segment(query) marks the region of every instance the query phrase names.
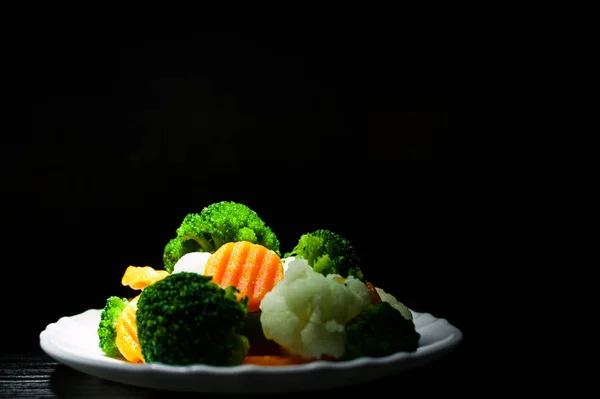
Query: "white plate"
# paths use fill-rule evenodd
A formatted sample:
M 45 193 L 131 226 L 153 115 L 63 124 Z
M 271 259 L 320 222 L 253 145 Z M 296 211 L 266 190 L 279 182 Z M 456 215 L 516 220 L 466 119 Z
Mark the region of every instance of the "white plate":
M 446 320 L 429 314 L 412 311 L 416 328 L 421 335 L 417 351 L 412 353 L 400 352 L 383 358 L 364 358 L 343 362 L 333 362 L 319 361 L 301 365 L 273 367 L 246 365 L 231 367 L 219 367 L 204 365 L 182 366 L 172 366 L 160 364 L 136 364 L 106 357 L 98 346 L 97 330 L 101 309 L 90 309 L 80 314 L 60 318 L 57 322 L 49 324 L 40 335 L 40 346 L 46 353 L 57 361 L 76 370 L 99 378 L 142 387 L 174 391 L 187 391 L 221 393 L 268 393 L 304 391 L 334 388 L 372 380 L 422 365 L 440 357 L 456 347 L 462 339 L 462 332 Z

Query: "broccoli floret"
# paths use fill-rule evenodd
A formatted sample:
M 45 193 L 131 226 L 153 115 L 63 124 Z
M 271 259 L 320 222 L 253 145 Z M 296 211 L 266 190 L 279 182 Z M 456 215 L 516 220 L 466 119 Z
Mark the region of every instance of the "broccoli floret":
M 324 229 L 320 229 L 309 233 L 303 234 L 295 247 L 292 251 L 285 254 L 284 257 L 294 256 L 302 259 L 306 259 L 314 271 L 324 274 L 338 274 L 344 277 L 352 276 L 363 281 L 364 277 L 359 265 L 360 260 L 350 242 L 338 234 L 332 231 Z
M 177 238 L 171 240 L 165 247 L 163 257 L 166 271 L 176 263 L 179 258 L 192 250 L 208 252 L 212 253 L 227 242 L 247 241 L 265 246 L 281 256 L 279 240 L 275 234 L 258 215 L 255 211 L 245 205 L 231 201 L 221 201 L 207 206 L 199 213 L 191 213 L 186 216 L 177 230 Z
M 189 240 L 185 241 L 180 237 L 175 237 L 169 241 L 166 245 L 164 249 L 163 258 L 164 267 L 167 272 L 172 273 L 175 265 L 179 259 L 188 253 L 195 252 L 203 252 L 198 243 L 193 240 Z
M 247 318 L 247 297 L 238 301 L 235 287 L 222 288 L 211 281 L 211 277 L 189 272 L 182 272 L 170 275 L 143 290 L 138 301 L 136 316 L 137 334 L 143 357 L 146 363 L 157 362 L 174 365 L 204 364 L 227 366 L 240 364 L 248 352 L 250 342 L 240 332 Z
M 122 356 L 116 344 L 116 326 L 118 318 L 129 301 L 127 299 L 114 296 L 112 296 L 107 299 L 105 306 L 100 315 L 100 320 L 97 332 L 99 339 L 99 346 L 106 355 L 110 357 L 117 357 Z
M 346 338 L 345 352 L 342 359 L 349 360 L 364 356 L 380 357 L 403 351 L 411 352 L 417 349 L 420 335 L 416 330 L 413 321 L 406 318 L 386 301 L 370 305 L 345 326 Z

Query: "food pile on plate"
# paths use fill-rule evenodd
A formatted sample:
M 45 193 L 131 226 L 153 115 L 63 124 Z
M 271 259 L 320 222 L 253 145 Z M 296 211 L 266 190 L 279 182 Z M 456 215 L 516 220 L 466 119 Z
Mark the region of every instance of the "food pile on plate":
M 128 266 L 120 282 L 133 290 L 131 297 L 110 296 L 101 312 L 98 330 L 99 346 L 106 356 L 134 363 L 159 363 L 171 365 L 204 364 L 218 366 L 235 366 L 245 364 L 268 366 L 284 366 L 319 361 L 346 361 L 362 357 L 383 357 L 402 351 L 416 351 L 420 336 L 413 324 L 411 311 L 393 296 L 365 279 L 358 256 L 350 242 L 335 232 L 323 229 L 302 234 L 293 249 L 282 255 L 278 238 L 269 226 L 249 206 L 231 201 L 223 201 L 208 205 L 198 213 L 187 214 L 176 231 L 176 236 L 165 244 L 162 267 Z

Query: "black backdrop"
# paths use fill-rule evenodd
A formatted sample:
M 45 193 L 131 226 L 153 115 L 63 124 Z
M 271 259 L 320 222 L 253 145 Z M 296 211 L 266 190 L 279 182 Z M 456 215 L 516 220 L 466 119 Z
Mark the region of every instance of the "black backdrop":
M 186 213 L 200 211 L 203 206 L 224 199 L 245 203 L 257 211 L 279 236 L 285 252 L 302 233 L 318 228 L 332 228 L 353 241 L 371 281 L 395 294 L 410 307 L 445 317 L 468 334 L 469 311 L 467 260 L 470 252 L 467 217 L 471 204 L 463 164 L 463 83 L 461 78 L 459 45 L 452 24 L 424 17 L 425 25 L 413 22 L 410 14 L 393 14 L 391 10 L 229 9 L 129 9 L 57 8 L 10 11 L 5 37 L 4 141 L 2 145 L 3 201 L 2 222 L 6 239 L 2 284 L 11 317 L 16 317 L 15 339 L 34 342 L 45 325 L 63 316 L 102 306 L 107 296 L 128 292 L 119 283 L 127 265 L 161 266 L 162 249 Z

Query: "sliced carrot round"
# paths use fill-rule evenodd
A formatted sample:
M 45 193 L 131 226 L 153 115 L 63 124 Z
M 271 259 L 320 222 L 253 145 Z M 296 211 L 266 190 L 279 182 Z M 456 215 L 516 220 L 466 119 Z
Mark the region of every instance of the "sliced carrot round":
M 212 281 L 224 288 L 234 286 L 239 290 L 238 299 L 248 297 L 248 312 L 255 312 L 259 310 L 260 303 L 266 294 L 271 291 L 277 282 L 283 279 L 284 271 L 281 259 L 275 252 L 259 244 L 255 244 L 247 241 L 225 243 L 207 259 L 204 274 L 212 277 Z
M 144 361 L 142 356 L 141 349 L 137 335 L 137 327 L 135 318 L 137 310 L 137 303 L 140 296 L 139 294 L 127 304 L 117 320 L 116 329 L 116 345 L 123 357 L 130 362 L 137 363 L 143 363 Z
M 165 270 L 156 270 L 149 266 L 128 266 L 122 278 L 122 284 L 137 290 L 142 290 L 146 287 L 168 276 L 170 274 Z
M 371 304 L 377 304 L 382 301 L 382 300 L 374 285 L 368 281 L 365 281 L 365 284 L 369 290 L 370 295 L 371 299 Z

